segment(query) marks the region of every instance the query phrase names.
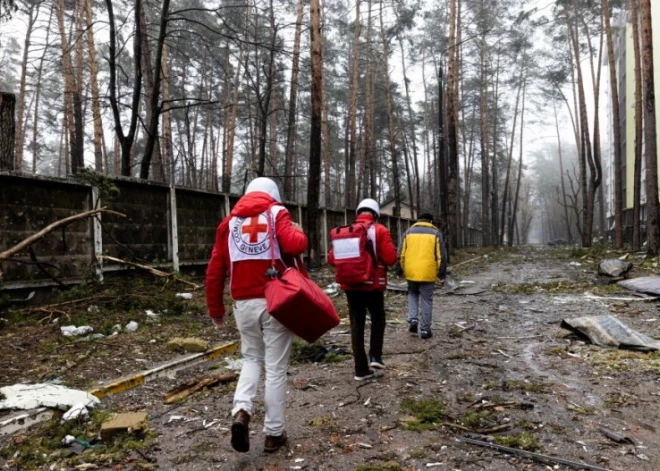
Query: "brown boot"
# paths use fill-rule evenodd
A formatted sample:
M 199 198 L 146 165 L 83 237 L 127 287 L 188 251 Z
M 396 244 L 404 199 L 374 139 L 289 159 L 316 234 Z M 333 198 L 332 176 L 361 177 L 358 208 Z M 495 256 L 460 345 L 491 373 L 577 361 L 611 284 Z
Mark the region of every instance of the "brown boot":
M 239 452 L 249 452 L 249 426 L 250 416 L 245 410 L 239 410 L 234 417 L 231 429 L 231 444 L 234 449 Z
M 286 431 L 283 431 L 281 435 L 277 436 L 273 436 L 267 435 L 265 439 L 264 447 L 264 451 L 268 453 L 273 453 L 279 450 L 281 447 L 286 445 L 287 441 L 287 436 Z

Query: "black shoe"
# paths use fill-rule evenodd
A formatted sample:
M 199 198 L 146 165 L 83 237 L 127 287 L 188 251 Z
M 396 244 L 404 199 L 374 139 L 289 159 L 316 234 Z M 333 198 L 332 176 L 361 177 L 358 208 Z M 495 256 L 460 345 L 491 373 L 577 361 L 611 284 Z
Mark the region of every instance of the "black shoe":
M 357 381 L 362 381 L 375 378 L 376 377 L 376 373 L 374 370 L 370 369 L 367 374 L 356 374 L 353 378 Z
M 423 339 L 428 339 L 432 337 L 433 335 L 432 331 L 429 329 L 422 329 L 420 333 L 420 337 Z
M 372 357 L 370 361 L 370 366 L 373 368 L 382 369 L 386 368 L 385 367 L 384 363 L 380 357 Z
M 409 332 L 411 333 L 415 333 L 415 335 L 418 331 L 418 320 L 416 319 L 412 319 L 408 321 L 409 323 Z
M 234 417 L 231 429 L 231 445 L 236 451 L 245 453 L 249 451 L 249 426 L 250 416 L 245 410 L 239 410 Z

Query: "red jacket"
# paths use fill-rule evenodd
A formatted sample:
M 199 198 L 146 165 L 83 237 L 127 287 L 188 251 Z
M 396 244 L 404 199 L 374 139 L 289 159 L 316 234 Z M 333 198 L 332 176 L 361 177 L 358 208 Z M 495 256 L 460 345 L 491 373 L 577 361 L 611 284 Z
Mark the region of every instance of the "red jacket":
M 369 291 L 378 290 L 383 291 L 387 283 L 386 267 L 394 265 L 398 259 L 398 255 L 389 230 L 381 224 L 375 222 L 374 217 L 368 213 L 362 213 L 357 216 L 355 222 L 359 223 L 368 224 L 372 223 L 376 233 L 376 244 L 377 268 L 374 274 L 374 278 L 379 277 L 384 278 L 384 284 L 379 288 L 374 287 L 379 285 L 378 283 L 349 285 L 341 285 L 341 289 L 346 290 Z M 328 263 L 334 267 L 334 256 L 332 247 L 328 254 Z
M 235 217 L 247 218 L 257 216 L 270 208 L 276 202 L 271 196 L 263 192 L 252 192 L 243 196 L 232 210 L 230 215 L 221 222 L 216 231 L 216 239 L 206 273 L 205 285 L 206 299 L 210 317 L 220 319 L 224 317 L 225 311 L 223 297 L 225 280 L 230 277 L 230 292 L 233 299 L 238 300 L 263 298 L 266 283 L 268 279 L 266 272 L 271 265 L 271 260 L 241 260 L 232 263 L 230 259 L 229 244 L 230 220 Z M 277 215 L 275 222 L 275 233 L 284 262 L 289 266 L 294 265 L 296 257 L 306 251 L 308 243 L 307 237 L 303 231 L 294 227 L 289 212 L 282 209 Z M 276 259 L 277 270 L 284 270 L 282 263 Z M 306 274 L 303 265 L 298 263 L 298 268 Z

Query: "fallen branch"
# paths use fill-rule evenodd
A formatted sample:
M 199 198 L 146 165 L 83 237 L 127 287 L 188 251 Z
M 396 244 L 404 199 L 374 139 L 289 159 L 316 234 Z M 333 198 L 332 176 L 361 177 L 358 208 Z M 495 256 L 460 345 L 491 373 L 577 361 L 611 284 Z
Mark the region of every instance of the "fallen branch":
M 121 259 L 106 255 L 98 255 L 98 258 L 122 264 L 131 266 L 142 269 L 150 273 L 155 276 L 165 278 L 171 278 L 184 284 L 191 286 L 195 290 L 199 289 L 199 286 L 196 284 L 180 278 L 173 273 L 166 272 L 141 264 Z
M 124 214 L 109 210 L 104 207 L 73 215 L 55 222 L 47 226 L 38 232 L 26 238 L 11 248 L 0 253 L 0 261 L 3 261 L 20 252 L 35 242 L 39 240 L 51 232 L 59 227 L 64 226 L 73 222 L 91 217 L 101 213 L 106 213 L 118 216 L 125 217 Z
M 576 469 L 594 471 L 611 471 L 604 468 L 587 464 L 572 461 L 561 458 L 553 457 L 541 454 L 508 447 L 488 442 L 463 437 L 459 437 L 458 441 L 478 446 L 496 449 L 496 450 L 507 453 L 531 459 L 539 462 L 565 465 Z
M 224 375 L 204 378 L 200 380 L 196 380 L 190 383 L 185 384 L 166 393 L 164 400 L 164 404 L 170 404 L 187 397 L 205 388 L 215 386 L 219 384 L 227 383 L 235 380 L 239 375 L 235 373 L 229 373 Z
M 479 256 L 459 263 L 455 265 L 452 265 L 451 268 L 454 269 L 460 266 L 479 260 L 483 258 L 483 256 Z

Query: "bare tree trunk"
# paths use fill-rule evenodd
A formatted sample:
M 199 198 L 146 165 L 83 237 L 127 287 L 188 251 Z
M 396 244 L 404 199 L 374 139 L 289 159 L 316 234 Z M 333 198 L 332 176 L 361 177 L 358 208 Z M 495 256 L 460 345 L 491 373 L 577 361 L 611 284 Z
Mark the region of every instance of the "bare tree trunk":
M 509 196 L 510 176 L 515 135 L 520 99 L 522 91 L 526 84 L 526 78 L 524 78 L 524 74 L 526 65 L 526 51 L 523 51 L 523 54 L 519 78 L 519 82 L 515 106 L 511 135 L 511 141 L 509 146 L 502 202 L 501 225 L 501 232 L 499 236 L 499 245 L 502 246 L 504 242 L 504 235 L 507 228 L 507 221 L 506 217 L 507 209 L 507 201 Z
M 23 168 L 23 157 L 25 129 L 24 123 L 26 90 L 26 81 L 29 51 L 31 44 L 31 37 L 34 26 L 39 14 L 40 3 L 27 2 L 29 3 L 28 11 L 27 26 L 24 43 L 23 52 L 23 56 L 21 64 L 21 72 L 18 99 L 17 102 L 17 120 L 15 141 L 16 149 L 15 155 L 16 161 L 15 169 L 20 170 Z
M 16 132 L 15 113 L 16 99 L 13 93 L 0 92 L 0 170 L 16 170 L 15 145 L 15 136 Z
M 145 148 L 140 170 L 140 178 L 144 179 L 148 179 L 151 169 L 154 152 L 156 151 L 156 161 L 160 162 L 160 150 L 158 146 L 158 133 L 159 115 L 162 108 L 160 102 L 160 91 L 162 79 L 162 71 L 163 51 L 167 34 L 167 30 L 170 0 L 163 0 L 161 12 L 161 18 L 159 34 L 157 41 L 155 64 L 153 71 L 153 81 L 150 94 L 147 90 L 145 98 L 149 97 L 149 106 L 147 107 L 147 118 L 148 122 L 147 133 Z M 145 63 L 150 66 L 150 60 L 147 54 L 148 50 L 145 50 Z M 146 23 L 143 26 L 143 37 L 148 36 L 146 29 Z M 143 0 L 135 0 L 139 2 Z
M 635 140 L 634 149 L 633 220 L 633 235 L 632 246 L 633 250 L 638 250 L 642 247 L 641 226 L 641 173 L 643 146 L 643 116 L 642 93 L 642 76 L 639 23 L 639 12 L 637 0 L 631 0 L 632 25 L 633 35 L 634 54 L 635 108 Z M 615 174 L 621 174 L 621 161 L 619 167 L 615 167 Z M 623 198 L 621 198 L 622 202 L 621 207 L 621 212 L 623 212 Z
M 508 244 L 510 248 L 513 243 L 513 234 L 514 226 L 517 226 L 517 215 L 519 195 L 523 168 L 523 152 L 524 140 L 523 142 L 524 130 L 525 100 L 526 96 L 526 79 L 523 86 L 522 98 L 521 113 L 520 140 L 520 144 L 519 163 L 516 188 L 515 194 L 512 205 L 513 207 L 511 219 L 509 226 L 508 239 L 509 237 Z
M 121 148 L 121 174 L 125 176 L 131 175 L 133 165 L 132 158 L 132 149 L 137 127 L 140 97 L 142 86 L 141 50 L 142 40 L 133 40 L 133 61 L 134 69 L 133 92 L 130 123 L 128 132 L 124 135 L 121 120 L 116 82 L 117 71 L 116 34 L 116 27 L 112 0 L 104 0 L 108 11 L 109 23 L 109 98 L 113 113 L 115 129 Z M 142 33 L 140 23 L 141 0 L 135 0 L 134 21 L 136 32 L 135 37 L 140 38 Z
M 573 244 L 573 240 L 571 230 L 571 226 L 569 217 L 568 212 L 568 204 L 566 198 L 566 192 L 564 180 L 563 160 L 563 156 L 560 132 L 558 122 L 558 117 L 556 107 L 554 107 L 556 130 L 557 134 L 558 146 L 558 153 L 560 169 L 561 185 L 562 196 L 564 212 L 564 217 L 566 225 L 567 236 L 569 244 Z
M 223 169 L 222 188 L 222 192 L 229 193 L 231 188 L 233 169 L 233 160 L 236 129 L 236 123 L 240 85 L 242 76 L 241 69 L 244 59 L 246 43 L 241 42 L 237 64 L 236 77 L 234 81 L 233 95 L 231 105 L 227 108 L 225 124 L 224 125 L 227 130 L 227 137 L 225 155 L 225 165 Z
M 296 159 L 295 152 L 296 130 L 296 111 L 300 54 L 301 32 L 303 16 L 303 0 L 297 0 L 297 11 L 296 24 L 292 62 L 292 66 L 287 124 L 287 136 L 285 152 L 284 185 L 284 198 L 287 200 L 293 200 L 294 163 Z
M 450 12 L 449 19 L 450 23 L 449 44 L 450 53 L 448 69 L 447 98 L 447 113 L 448 123 L 447 128 L 448 134 L 447 138 L 448 148 L 448 164 L 449 170 L 447 178 L 447 224 L 445 228 L 447 239 L 452 250 L 459 247 L 459 218 L 458 213 L 459 197 L 458 152 L 457 117 L 457 64 L 458 60 L 456 34 L 458 0 L 450 0 Z
M 398 154 L 396 146 L 396 139 L 395 128 L 389 71 L 389 40 L 386 34 L 383 21 L 383 4 L 381 1 L 380 6 L 380 26 L 383 45 L 383 53 L 384 69 L 383 74 L 386 96 L 388 131 L 390 154 L 392 165 L 393 179 L 394 199 L 393 216 L 400 217 L 401 202 L 398 163 Z
M 641 36 L 643 67 L 644 99 L 645 117 L 644 121 L 645 131 L 645 138 L 646 170 L 646 202 L 647 251 L 649 255 L 657 256 L 660 245 L 660 238 L 658 206 L 657 136 L 655 102 L 654 58 L 653 53 L 652 13 L 650 0 L 640 0 L 641 22 Z
M 411 100 L 409 90 L 409 84 L 406 73 L 405 52 L 402 39 L 403 38 L 399 37 L 399 43 L 401 51 L 402 68 L 404 76 L 404 81 L 406 96 L 406 102 L 407 106 L 411 140 L 412 144 L 412 161 L 413 181 L 414 189 L 409 184 L 409 194 L 412 216 L 415 217 L 419 215 L 420 201 L 419 203 L 420 195 L 419 174 L 417 148 L 415 121 L 415 117 L 412 110 Z M 423 72 L 423 77 L 425 93 L 425 109 L 426 107 L 426 84 L 425 75 Z M 405 160 L 409 167 L 408 159 Z M 417 212 L 413 211 L 416 207 Z
M 307 191 L 308 207 L 308 227 L 307 233 L 310 241 L 309 256 L 309 262 L 311 266 L 316 267 L 320 266 L 321 260 L 320 233 L 319 229 L 320 215 L 319 207 L 321 160 L 322 114 L 323 105 L 322 42 L 320 22 L 320 0 L 310 0 L 311 68 L 312 81 L 311 88 L 311 99 L 312 103 L 311 114 L 310 147 L 308 185 Z
M 614 157 L 613 161 L 614 171 L 614 222 L 615 226 L 614 241 L 615 248 L 621 248 L 623 244 L 623 219 L 622 162 L 621 125 L 617 75 L 614 53 L 614 46 L 609 6 L 609 0 L 602 0 L 602 12 L 607 42 L 609 71 L 610 73 L 610 84 L 612 107 Z M 637 16 L 635 11 L 632 16 Z
M 498 47 L 498 54 L 496 72 L 494 100 L 493 138 L 492 165 L 492 188 L 490 196 L 491 198 L 491 241 L 494 246 L 499 246 L 499 231 L 498 208 L 498 173 L 497 156 L 498 138 L 499 100 L 499 86 L 500 64 L 501 51 Z
M 77 150 L 76 125 L 76 121 L 74 117 L 74 95 L 76 92 L 76 87 L 73 66 L 71 56 L 71 48 L 66 33 L 64 21 L 64 0 L 55 0 L 53 4 L 56 12 L 58 22 L 60 37 L 60 44 L 64 74 L 65 116 L 66 127 L 69 134 L 69 148 L 72 161 L 72 172 L 75 173 L 79 161 L 76 155 Z
M 365 188 L 364 195 L 372 197 L 376 196 L 375 160 L 374 151 L 374 81 L 375 69 L 373 56 L 372 37 L 372 0 L 368 0 L 367 36 L 366 37 L 367 52 L 366 77 L 365 108 L 364 156 L 363 157 L 368 175 L 369 186 Z
M 162 135 L 162 143 L 161 147 L 162 151 L 164 180 L 173 186 L 175 180 L 175 173 L 172 147 L 171 112 L 166 109 L 161 112 L 163 130 Z M 170 63 L 167 44 L 163 44 L 163 49 L 163 90 L 162 94 L 164 103 L 169 103 L 169 85 Z
M 491 212 L 490 209 L 490 164 L 489 160 L 490 156 L 488 129 L 489 111 L 487 74 L 486 67 L 486 40 L 484 35 L 481 42 L 480 86 L 481 90 L 480 111 L 480 136 L 481 158 L 481 195 L 482 199 L 481 210 L 482 240 L 484 246 L 491 246 L 490 221 Z M 484 1 L 482 0 L 482 10 Z
M 37 167 L 38 143 L 37 144 L 38 130 L 39 108 L 42 86 L 42 77 L 44 64 L 47 48 L 44 47 L 42 54 L 39 60 L 39 64 L 37 68 L 37 73 L 35 83 L 35 106 L 33 119 L 32 140 L 32 173 L 36 175 Z M 45 44 L 50 44 L 50 36 L 53 13 L 54 12 L 52 2 L 51 4 L 48 22 L 46 28 Z
M 353 53 L 351 69 L 351 90 L 349 112 L 349 145 L 348 166 L 346 170 L 347 189 L 346 193 L 345 206 L 349 208 L 355 207 L 357 203 L 355 195 L 356 179 L 355 171 L 356 163 L 356 123 L 358 88 L 360 48 L 359 48 L 361 27 L 360 26 L 360 6 L 361 0 L 356 0 L 356 14 Z

